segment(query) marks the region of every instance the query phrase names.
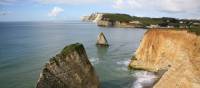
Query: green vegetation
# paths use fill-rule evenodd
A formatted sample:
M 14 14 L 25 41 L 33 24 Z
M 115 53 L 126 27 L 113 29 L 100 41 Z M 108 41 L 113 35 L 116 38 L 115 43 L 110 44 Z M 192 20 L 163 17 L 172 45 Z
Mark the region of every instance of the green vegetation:
M 50 60 L 50 64 L 55 63 L 58 65 L 59 65 L 59 60 L 56 58 L 59 58 L 64 59 L 66 56 L 73 52 L 73 51 L 82 52 L 81 48 L 82 49 L 84 49 L 83 45 L 79 43 L 74 43 L 76 44 L 73 44 L 66 46 L 65 47 L 61 52 L 61 53 L 56 55 L 56 56 L 51 58 Z M 47 67 L 47 66 L 46 65 L 46 67 Z M 64 57 L 64 58 L 63 58 L 63 57 Z
M 103 17 L 105 20 L 112 21 L 112 22 L 115 21 L 119 21 L 128 22 L 132 20 L 132 17 L 130 15 L 124 14 L 104 14 Z
M 178 27 L 182 24 L 180 24 L 178 19 L 166 17 L 159 18 L 155 18 L 143 17 L 138 17 L 134 16 L 132 17 L 134 21 L 135 20 L 142 22 L 140 23 L 144 25 L 143 26 L 158 25 L 162 27 L 173 26 L 176 28 L 180 28 Z
M 135 20 L 140 21 L 143 25 L 144 26 L 148 26 L 152 24 L 153 25 L 159 24 L 165 22 L 163 20 L 159 18 L 155 18 L 143 17 L 138 17 L 134 16 L 132 17 L 134 21 Z
M 132 56 L 131 60 L 136 60 L 138 59 L 134 56 Z
M 198 25 L 192 25 L 192 26 L 189 30 L 189 32 L 192 32 L 198 34 L 196 35 L 200 35 L 200 25 L 196 26 Z
M 185 29 L 189 31 L 190 32 L 196 33 L 196 34 L 200 35 L 200 20 L 193 20 L 183 19 L 179 19 L 167 17 L 157 18 L 143 17 L 131 16 L 127 14 L 117 14 L 107 13 L 103 15 L 103 19 L 102 20 L 113 22 L 111 23 L 114 24 L 114 22 L 119 21 L 119 22 L 123 22 L 127 23 L 131 21 L 138 21 L 141 23 L 137 25 L 139 25 L 144 28 L 148 28 L 146 27 L 153 25 L 157 25 L 161 28 L 176 28 L 177 30 L 181 29 L 179 30 Z
M 76 44 L 72 44 L 67 46 L 61 51 L 61 55 L 65 56 L 69 54 L 70 52 L 75 51 L 75 50 L 79 52 L 79 50 L 84 48 L 82 44 L 78 43 L 74 43 Z

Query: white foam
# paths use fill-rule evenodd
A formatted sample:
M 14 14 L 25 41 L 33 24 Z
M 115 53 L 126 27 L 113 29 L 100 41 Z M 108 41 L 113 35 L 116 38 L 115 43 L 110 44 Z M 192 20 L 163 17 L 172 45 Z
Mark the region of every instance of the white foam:
M 92 64 L 94 65 L 99 63 L 99 58 L 94 57 L 90 57 L 89 59 Z
M 122 60 L 124 61 L 119 61 L 115 63 L 118 65 L 120 65 L 118 69 L 117 67 L 118 70 L 127 71 L 128 71 L 128 65 L 130 62 L 130 60 Z
M 136 79 L 133 84 L 131 88 L 143 88 L 144 85 L 147 85 L 145 86 L 149 85 L 153 85 L 153 84 L 157 78 L 157 77 L 154 73 L 145 71 L 138 71 L 133 74 L 133 75 Z
M 125 61 L 121 61 L 115 62 L 119 65 L 129 66 L 127 65 L 129 64 L 131 60 L 123 60 Z
M 128 68 L 126 67 L 118 67 L 117 70 L 122 71 L 128 71 Z

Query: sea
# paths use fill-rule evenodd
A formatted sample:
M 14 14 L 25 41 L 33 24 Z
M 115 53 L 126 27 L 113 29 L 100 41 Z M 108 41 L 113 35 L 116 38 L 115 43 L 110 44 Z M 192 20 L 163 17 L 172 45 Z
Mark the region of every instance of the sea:
M 43 67 L 49 60 L 49 59 L 57 54 L 67 45 L 75 43 L 82 43 L 85 48 L 90 61 L 94 67 L 96 72 L 99 77 L 101 84 L 101 88 L 151 88 L 156 77 L 153 73 L 148 72 L 144 71 L 128 70 L 128 65 L 132 56 L 138 47 L 141 40 L 144 34 L 148 30 L 137 28 L 117 28 L 99 27 L 94 23 L 89 22 L 73 21 L 42 21 L 40 22 L 0 22 L 0 88 L 35 88 L 41 71 Z M 108 48 L 99 47 L 95 46 L 97 37 L 100 32 L 104 33 L 110 45 Z

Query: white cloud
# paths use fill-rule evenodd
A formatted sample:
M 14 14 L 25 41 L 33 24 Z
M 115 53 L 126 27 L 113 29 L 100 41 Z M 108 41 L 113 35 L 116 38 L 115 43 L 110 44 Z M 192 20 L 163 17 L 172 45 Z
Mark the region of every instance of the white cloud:
M 115 8 L 136 10 L 136 9 L 139 10 L 137 9 L 147 10 L 151 9 L 152 10 L 158 10 L 166 12 L 175 12 L 173 13 L 180 12 L 193 12 L 197 11 L 196 12 L 200 10 L 200 0 L 117 0 L 113 2 L 115 3 L 114 4 L 113 7 Z
M 48 16 L 56 17 L 57 16 L 65 10 L 59 7 L 54 7 L 48 14 Z
M 0 0 L 0 5 L 8 5 L 14 3 L 12 2 L 16 2 L 16 0 Z
M 8 14 L 5 12 L 0 12 L 0 16 L 3 16 Z
M 48 4 L 53 4 L 51 3 L 56 4 L 90 4 L 95 3 L 100 0 L 38 0 L 39 3 Z
M 153 4 L 155 4 L 149 1 L 151 0 L 117 0 L 115 1 L 114 2 L 113 6 L 114 8 L 125 9 L 141 9 Z M 156 1 L 158 0 L 154 0 Z
M 4 16 L 10 14 L 10 12 L 6 11 L 0 11 L 0 16 Z
M 200 0 L 162 0 L 163 2 L 162 1 L 160 7 L 161 7 L 163 11 L 174 12 L 187 12 L 196 11 L 200 10 Z

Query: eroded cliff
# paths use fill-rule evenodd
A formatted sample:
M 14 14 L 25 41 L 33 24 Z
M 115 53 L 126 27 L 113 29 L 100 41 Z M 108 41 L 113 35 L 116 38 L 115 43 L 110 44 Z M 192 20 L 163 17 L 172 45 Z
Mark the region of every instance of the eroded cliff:
M 200 37 L 192 33 L 186 32 L 188 31 L 183 31 L 156 29 L 152 29 L 148 31 L 147 31 L 144 36 L 142 41 L 141 42 L 139 47 L 135 53 L 135 57 L 134 57 L 129 65 L 129 67 L 137 69 L 142 69 L 152 71 L 164 70 L 163 69 L 167 70 L 161 78 L 154 86 L 154 88 L 200 88 L 200 53 Z
M 65 47 L 61 52 L 61 53 L 50 59 L 50 60 L 45 66 L 43 69 L 42 74 L 41 72 L 40 77 L 36 88 L 98 88 L 100 87 L 100 83 L 98 78 L 96 74 L 94 69 L 89 61 L 84 48 L 82 44 L 77 43 Z

